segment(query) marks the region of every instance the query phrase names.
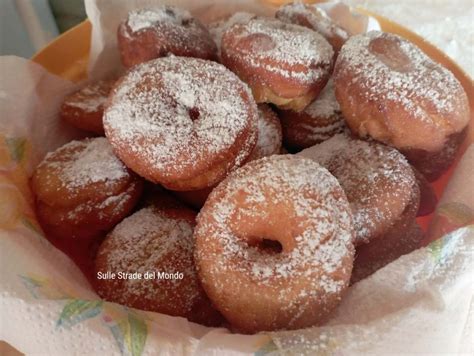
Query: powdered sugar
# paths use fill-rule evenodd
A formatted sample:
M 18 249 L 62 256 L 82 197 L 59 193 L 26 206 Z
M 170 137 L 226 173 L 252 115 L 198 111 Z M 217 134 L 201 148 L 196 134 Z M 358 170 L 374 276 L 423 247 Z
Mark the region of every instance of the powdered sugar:
M 402 213 L 407 205 L 412 202 L 412 194 L 416 181 L 410 166 L 404 157 L 396 150 L 381 144 L 352 139 L 346 134 L 339 134 L 324 142 L 302 151 L 298 155 L 310 158 L 324 166 L 338 179 L 346 194 L 351 205 L 356 233 L 356 243 L 365 242 L 385 232 Z
M 320 95 L 307 107 L 303 111 L 298 113 L 290 110 L 281 111 L 280 117 L 282 125 L 285 142 L 287 146 L 296 149 L 305 148 L 324 141 L 330 138 L 336 134 L 344 131 L 346 125 L 334 92 L 334 85 L 332 79 L 330 79 Z
M 322 9 L 318 8 L 316 4 L 305 4 L 296 2 L 284 5 L 277 11 L 276 18 L 282 21 L 303 25 L 309 27 L 329 39 L 334 36 L 338 36 L 345 41 L 349 36 L 348 32 L 336 24 L 332 20 Z
M 101 272 L 109 271 L 115 273 L 122 272 L 133 273 L 137 272 L 143 274 L 164 272 L 170 274 L 178 272 L 183 274 L 183 279 L 169 280 L 165 283 L 154 278 L 150 279 L 125 279 L 113 288 L 99 285 L 99 293 L 108 299 L 132 306 L 138 305 L 149 310 L 160 311 L 178 309 L 181 316 L 190 310 L 201 292 L 198 282 L 193 260 L 193 227 L 189 220 L 169 217 L 164 212 L 153 206 L 149 206 L 140 210 L 124 220 L 110 233 L 100 250 L 98 256 L 98 267 Z
M 319 34 L 309 29 L 300 26 L 284 23 L 275 19 L 256 17 L 245 23 L 232 26 L 223 35 L 223 52 L 230 57 L 245 58 L 245 62 L 255 68 L 262 68 L 267 71 L 271 72 L 306 83 L 316 81 L 325 75 L 332 62 L 334 52 L 330 44 Z M 246 41 L 251 41 L 251 46 L 239 45 Z M 235 36 L 234 45 L 229 45 L 228 41 Z M 225 40 L 228 35 L 229 40 Z
M 168 23 L 180 25 L 186 20 L 188 20 L 192 18 L 191 14 L 186 10 L 174 7 L 163 6 L 161 7 L 155 7 L 151 9 L 142 9 L 130 12 L 126 22 L 131 31 L 135 32 L 152 27 L 158 26 L 163 23 Z
M 434 125 L 441 124 L 431 116 L 427 114 L 425 105 L 429 105 L 440 114 L 456 112 L 457 108 L 453 106 L 453 96 L 462 94 L 462 88 L 453 74 L 443 67 L 435 63 L 418 48 L 406 40 L 393 34 L 372 31 L 368 33 L 351 37 L 343 47 L 337 61 L 335 75 L 339 76 L 338 71 L 351 71 L 354 82 L 362 89 L 362 94 L 369 100 L 376 100 L 396 102 L 420 120 L 428 120 Z M 380 46 L 391 46 L 391 57 L 370 47 L 374 40 L 387 41 Z
M 251 154 L 250 159 L 253 160 L 279 153 L 282 145 L 282 135 L 280 122 L 277 116 L 270 107 L 265 104 L 259 104 L 258 107 L 259 114 L 258 123 L 258 138 L 254 149 Z
M 64 105 L 71 107 L 78 108 L 88 113 L 96 112 L 102 110 L 114 82 L 110 80 L 104 80 L 95 83 L 89 84 L 77 92 L 69 96 L 65 100 Z
M 315 101 L 312 102 L 309 106 L 305 108 L 304 112 L 312 117 L 328 118 L 338 113 L 340 114 L 340 108 L 339 104 L 336 99 L 334 91 L 334 84 L 331 78 L 325 87 Z
M 337 181 L 323 168 L 309 160 L 288 156 L 275 155 L 251 162 L 231 174 L 210 195 L 199 215 L 195 234 L 197 241 L 197 264 L 201 259 L 206 261 L 205 270 L 201 270 L 204 284 L 212 284 L 211 290 L 218 292 L 224 290 L 245 290 L 247 294 L 252 294 L 253 286 L 259 285 L 257 294 L 266 299 L 274 298 L 270 303 L 281 311 L 285 310 L 296 315 L 300 312 L 306 313 L 316 299 L 323 306 L 329 299 L 337 298 L 346 285 L 350 274 L 352 254 L 352 231 L 350 210 L 346 199 Z M 284 250 L 280 253 L 266 252 L 252 244 L 264 238 L 278 240 Z M 285 326 L 290 328 L 297 324 L 297 316 Z M 232 280 L 226 280 L 222 276 L 229 273 L 233 276 Z M 206 246 L 217 246 L 211 249 Z
M 256 15 L 251 13 L 243 12 L 237 12 L 232 14 L 229 18 L 217 21 L 208 25 L 209 31 L 213 39 L 217 46 L 219 56 L 220 56 L 222 36 L 226 30 L 236 24 L 240 23 L 244 23 L 248 21 Z
M 113 95 L 111 102 L 104 115 L 104 124 L 106 132 L 113 145 L 126 146 L 131 153 L 139 156 L 154 170 L 160 170 L 160 174 L 166 176 L 207 163 L 210 167 L 223 151 L 229 151 L 243 132 L 250 131 L 251 135 L 256 135 L 257 117 L 256 106 L 252 99 L 249 89 L 235 75 L 220 64 L 197 59 L 177 57 L 168 57 L 144 63 L 136 67 L 125 76 Z M 242 161 L 237 157 L 235 164 L 239 165 Z M 242 160 L 247 157 L 244 152 Z
M 125 166 L 114 154 L 111 146 L 105 137 L 96 138 L 79 141 L 72 141 L 59 149 L 47 155 L 41 165 L 51 165 L 57 169 L 63 185 L 72 190 L 88 186 L 93 183 L 103 182 L 111 184 L 116 181 L 130 176 Z M 59 161 L 54 158 L 66 152 L 69 152 L 68 159 Z

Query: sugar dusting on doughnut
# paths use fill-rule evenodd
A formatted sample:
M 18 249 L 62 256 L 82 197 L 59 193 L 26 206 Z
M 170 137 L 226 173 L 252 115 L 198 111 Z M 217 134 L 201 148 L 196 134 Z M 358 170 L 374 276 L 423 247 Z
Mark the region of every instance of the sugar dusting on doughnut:
M 193 243 L 192 236 L 193 228 L 191 224 L 185 220 L 171 219 L 160 213 L 152 207 L 146 207 L 135 213 L 116 226 L 112 233 L 114 245 L 120 246 L 120 248 L 108 249 L 106 264 L 109 271 L 136 272 L 143 273 L 156 271 L 157 266 L 168 268 L 162 272 L 171 273 L 180 272 L 184 274 L 183 280 L 188 283 L 182 283 L 180 290 L 184 297 L 179 299 L 187 304 L 180 307 L 190 310 L 198 293 L 198 289 L 192 282 L 194 272 L 193 265 L 188 259 L 192 257 Z M 149 299 L 157 298 L 157 304 L 162 300 L 169 300 L 168 290 L 163 288 L 158 294 L 152 284 L 160 284 L 155 280 L 147 281 L 130 279 L 123 282 L 122 288 L 116 290 L 114 294 L 107 296 L 113 300 L 126 304 L 130 299 L 141 298 Z M 176 254 L 173 260 L 177 263 L 173 266 L 162 266 L 162 258 L 171 253 Z
M 322 9 L 318 8 L 316 4 L 307 4 L 296 2 L 294 3 L 286 4 L 279 8 L 275 16 L 280 20 L 285 22 L 297 24 L 310 28 L 318 32 L 328 40 L 336 51 L 338 51 L 349 37 L 349 33 L 333 21 Z
M 94 112 L 100 110 L 106 102 L 111 86 L 109 83 L 105 83 L 102 81 L 96 83 L 88 85 L 74 95 L 70 96 L 66 99 L 66 104 L 69 106 L 79 108 L 87 112 Z
M 190 20 L 192 16 L 189 11 L 174 7 L 172 8 L 164 6 L 162 7 L 156 7 L 152 9 L 142 9 L 130 12 L 128 17 L 126 23 L 132 32 L 135 32 L 152 27 L 156 27 L 157 32 L 164 22 L 165 23 L 176 25 L 182 25 L 184 21 Z
M 310 22 L 314 29 L 318 29 L 325 37 L 329 37 L 336 34 L 342 37 L 348 37 L 347 32 L 338 26 L 336 26 L 326 12 L 319 8 L 314 4 L 305 4 L 297 2 L 288 4 L 281 7 L 278 12 L 280 16 L 277 18 L 281 20 L 286 17 L 286 18 L 290 19 L 302 14 L 309 15 L 308 8 L 311 8 L 311 11 L 318 15 L 317 17 L 313 16 L 314 17 L 308 16 L 307 20 Z
M 209 31 L 213 39 L 217 46 L 219 56 L 220 57 L 222 36 L 227 29 L 238 23 L 244 23 L 248 21 L 256 15 L 251 13 L 243 12 L 237 12 L 233 14 L 228 18 L 220 20 L 210 24 L 208 26 Z
M 125 166 L 114 154 L 111 147 L 106 138 L 100 137 L 77 141 L 73 141 L 48 154 L 35 170 L 31 180 L 31 185 L 36 197 L 36 212 L 42 227 L 49 237 L 56 238 L 73 246 L 80 241 L 90 241 L 102 237 L 128 214 L 136 204 L 141 194 L 143 186 L 142 180 Z
M 222 65 L 213 62 L 196 59 L 176 57 L 167 57 L 141 64 L 130 71 L 121 81 L 113 93 L 111 102 L 105 112 L 104 121 L 107 136 L 113 145 L 121 147 L 126 146 L 127 151 L 144 158 L 153 169 L 159 169 L 161 174 L 166 177 L 203 164 L 203 172 L 221 158 L 221 153 L 234 149 L 237 141 L 243 141 L 244 147 L 238 149 L 233 165 L 238 166 L 246 159 L 256 141 L 257 107 L 251 100 L 251 93 L 247 86 Z M 246 133 L 252 137 L 246 140 L 241 137 Z
M 307 107 L 305 108 L 304 112 L 313 117 L 318 117 L 327 118 L 339 111 L 340 113 L 340 107 L 336 99 L 334 92 L 334 84 L 332 80 L 329 80 L 327 84 L 321 93 L 315 101 Z
M 421 119 L 427 118 L 421 108 L 415 105 L 412 99 L 414 95 L 421 96 L 433 104 L 438 112 L 449 112 L 456 109 L 452 104 L 451 97 L 457 93 L 459 82 L 447 69 L 435 63 L 418 48 L 405 40 L 399 42 L 400 51 L 396 53 L 394 58 L 388 58 L 381 47 L 379 54 L 369 47 L 372 40 L 383 38 L 387 35 L 377 31 L 372 31 L 366 34 L 352 37 L 348 43 L 344 46 L 344 50 L 341 54 L 341 60 L 349 60 L 350 66 L 356 73 L 364 73 L 367 80 L 364 84 L 369 100 L 373 94 L 387 93 L 385 99 L 397 101 L 416 114 L 419 114 Z
M 308 106 L 302 112 L 296 112 L 292 110 L 280 110 L 279 115 L 283 131 L 283 136 L 286 147 L 296 151 L 322 142 L 330 138 L 336 134 L 343 132 L 346 127 L 344 119 L 338 103 L 335 97 L 333 81 L 330 79 L 320 95 Z
M 326 119 L 330 122 L 326 125 L 321 126 L 317 125 L 313 125 L 303 124 L 304 131 L 309 133 L 309 139 L 313 141 L 317 141 L 321 142 L 327 140 L 335 134 L 343 131 L 345 124 L 341 113 L 339 104 L 336 99 L 334 91 L 334 85 L 332 80 L 329 80 L 328 83 L 316 100 L 307 107 L 304 111 L 304 113 L 313 118 Z
M 138 64 L 154 59 L 171 55 L 200 58 L 214 60 L 216 56 L 216 45 L 207 29 L 199 20 L 195 18 L 187 11 L 173 6 L 163 5 L 150 8 L 131 11 L 125 20 L 120 23 L 117 33 L 117 40 L 122 63 L 125 67 L 130 68 Z
M 111 146 L 106 138 L 100 137 L 101 138 L 88 139 L 80 141 L 72 141 L 62 147 L 56 151 L 48 153 L 41 165 L 51 165 L 53 168 L 57 168 L 60 175 L 62 184 L 72 190 L 81 188 L 93 183 L 102 182 L 111 184 L 116 181 L 126 177 L 129 175 L 126 167 L 114 154 Z M 66 160 L 62 161 L 52 161 L 51 158 L 57 156 L 61 152 L 73 149 L 74 153 Z
M 273 19 L 258 17 L 251 20 L 243 24 L 236 24 L 241 27 L 241 31 L 237 35 L 237 41 L 245 41 L 246 38 L 258 37 L 260 40 L 254 42 L 255 46 L 249 50 L 243 53 L 253 67 L 263 67 L 266 71 L 275 72 L 282 76 L 294 79 L 303 82 L 312 82 L 321 78 L 324 74 L 324 70 L 314 64 L 319 63 L 329 66 L 333 58 L 333 51 L 330 45 L 326 42 L 322 36 L 313 31 L 303 27 L 286 23 Z M 294 67 L 289 70 L 282 66 L 275 65 L 275 62 L 285 64 Z M 302 67 L 310 70 L 301 70 Z
M 256 145 L 249 158 L 249 160 L 253 160 L 279 153 L 282 145 L 282 136 L 281 125 L 278 117 L 274 111 L 266 104 L 259 104 L 258 107 L 259 114 L 258 125 L 258 137 Z
M 352 209 L 356 236 L 356 244 L 368 241 L 384 233 L 403 212 L 406 206 L 411 202 L 412 196 L 411 192 L 416 185 L 416 180 L 410 166 L 404 157 L 396 149 L 374 142 L 369 142 L 353 139 L 344 133 L 335 135 L 330 139 L 320 144 L 302 151 L 298 155 L 312 159 L 324 166 L 338 179 L 346 194 Z
M 454 75 L 442 66 L 434 62 L 415 45 L 397 35 L 375 31 L 351 37 L 343 47 L 337 61 L 335 69 L 336 94 L 352 129 L 360 135 L 367 135 L 366 129 L 372 137 L 400 148 L 417 148 L 433 151 L 439 149 L 448 135 L 462 130 L 469 120 L 467 98 L 461 85 Z M 358 111 L 372 103 L 380 113 L 372 117 L 367 116 L 372 108 L 367 107 L 364 113 Z M 403 131 L 404 127 L 411 127 L 412 133 Z M 377 126 L 369 126 L 370 121 L 377 121 Z M 415 128 L 416 120 L 421 123 Z M 355 97 L 361 98 L 359 102 Z
M 353 256 L 351 214 L 346 198 L 336 179 L 325 169 L 310 160 L 287 156 L 270 156 L 247 164 L 230 175 L 212 192 L 199 215 L 195 236 L 197 240 L 196 258 L 203 284 L 211 299 L 230 322 L 245 331 L 274 330 L 284 328 L 292 329 L 316 324 L 336 304 L 346 286 L 351 272 Z M 242 305 L 254 298 L 262 298 L 269 304 L 267 312 L 258 310 L 242 311 Z M 264 238 L 280 241 L 282 251 L 277 253 L 265 250 L 258 243 Z M 236 315 L 235 310 L 240 310 L 240 314 L 250 314 L 254 317 Z M 232 299 L 228 293 L 239 296 L 238 301 Z

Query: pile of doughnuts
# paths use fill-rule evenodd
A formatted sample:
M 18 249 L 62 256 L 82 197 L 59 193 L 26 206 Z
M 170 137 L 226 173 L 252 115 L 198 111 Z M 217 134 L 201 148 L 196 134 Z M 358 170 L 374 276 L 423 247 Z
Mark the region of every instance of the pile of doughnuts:
M 65 98 L 59 116 L 71 125 L 97 136 L 69 143 L 48 154 L 34 172 L 31 183 L 36 198 L 37 216 L 48 238 L 73 247 L 86 242 L 98 247 L 93 254 L 92 284 L 100 297 L 126 306 L 181 317 L 209 326 L 225 325 L 234 331 L 245 333 L 303 328 L 326 323 L 351 284 L 359 282 L 395 259 L 419 247 L 424 235 L 415 218 L 432 213 L 437 199 L 430 184 L 450 167 L 465 135 L 470 116 L 466 93 L 453 74 L 433 61 L 416 46 L 395 34 L 376 32 L 353 34 L 315 5 L 286 4 L 271 18 L 240 12 L 205 26 L 188 12 L 168 5 L 131 11 L 118 27 L 117 40 L 124 71 L 119 77 L 93 82 Z

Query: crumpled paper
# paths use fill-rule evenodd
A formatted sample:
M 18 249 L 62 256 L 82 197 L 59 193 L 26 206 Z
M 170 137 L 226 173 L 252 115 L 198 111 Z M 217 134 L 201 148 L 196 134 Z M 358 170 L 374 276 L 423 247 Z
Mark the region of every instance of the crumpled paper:
M 34 215 L 33 200 L 28 184 L 28 177 L 43 154 L 82 134 L 60 123 L 56 114 L 64 95 L 76 88 L 75 84 L 49 74 L 40 66 L 19 58 L 1 57 L 0 62 L 0 242 L 2 272 L 0 276 L 0 338 L 26 354 L 147 355 L 203 354 L 230 355 L 255 354 L 378 354 L 463 352 L 472 354 L 473 274 L 474 225 L 462 227 L 421 249 L 400 258 L 351 288 L 327 325 L 296 331 L 265 333 L 251 336 L 234 334 L 223 328 L 207 328 L 176 317 L 136 310 L 100 300 L 81 273 L 68 257 L 53 247 L 44 237 Z M 99 77 L 106 74 L 109 68 L 116 70 L 118 57 L 114 46 L 116 26 L 126 10 L 138 5 L 157 2 L 148 0 L 86 0 L 87 12 L 94 25 L 90 67 L 90 74 Z M 472 145 L 460 163 L 441 201 L 444 208 L 437 212 L 440 232 L 448 225 L 450 229 L 473 223 L 474 201 L 465 197 L 471 194 L 474 162 L 474 149 Z M 208 20 L 239 10 L 270 14 L 273 9 L 255 1 L 201 1 L 197 3 L 183 0 L 172 3 L 191 9 Z

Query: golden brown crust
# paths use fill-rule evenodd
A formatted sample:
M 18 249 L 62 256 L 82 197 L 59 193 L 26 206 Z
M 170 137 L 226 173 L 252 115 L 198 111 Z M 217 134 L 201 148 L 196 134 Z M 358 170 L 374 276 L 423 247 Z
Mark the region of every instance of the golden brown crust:
M 356 139 L 345 133 L 336 135 L 330 139 L 320 144 L 304 150 L 297 155 L 311 158 L 329 170 L 339 181 L 344 190 L 352 209 L 354 219 L 355 241 L 356 246 L 373 240 L 385 235 L 394 223 L 403 213 L 412 201 L 416 201 L 417 209 L 419 202 L 419 189 L 412 168 L 403 155 L 393 148 L 373 141 L 368 142 Z
M 463 131 L 469 120 L 469 107 L 466 92 L 451 72 L 435 63 L 413 44 L 397 35 L 373 31 L 368 33 L 351 37 L 343 47 L 337 60 L 334 72 L 334 80 L 336 88 L 336 95 L 348 125 L 354 133 L 362 137 L 369 136 L 404 151 L 409 150 L 420 150 L 428 152 L 438 152 L 443 149 L 449 136 Z M 420 170 L 419 165 L 413 164 Z
M 61 119 L 80 129 L 95 133 L 102 136 L 104 132 L 102 120 L 105 102 L 116 80 L 114 79 L 108 79 L 92 83 L 87 85 L 76 92 L 67 96 L 64 100 L 59 113 Z
M 403 149 L 401 151 L 407 158 L 412 165 L 430 182 L 437 180 L 452 164 L 454 161 L 459 148 L 467 135 L 467 127 L 460 132 L 453 134 L 447 137 L 446 142 L 441 150 L 434 152 L 416 149 Z
M 416 191 L 411 202 L 390 229 L 382 236 L 365 244 L 359 245 L 356 249 L 356 254 L 354 262 L 354 266 L 351 278 L 351 284 L 355 283 L 367 277 L 379 269 L 403 255 L 411 252 L 420 247 L 420 243 L 425 235 L 414 219 L 418 210 L 418 203 Z
M 87 239 L 102 236 L 126 216 L 127 216 L 136 204 L 142 192 L 143 182 L 138 176 L 126 168 L 113 154 L 110 146 L 105 138 L 97 138 L 80 141 L 73 141 L 48 155 L 34 172 L 31 182 L 31 186 L 36 198 L 37 213 L 41 224 L 47 234 L 53 237 L 61 239 Z
M 105 299 L 139 309 L 158 312 L 170 315 L 186 317 L 190 320 L 211 326 L 219 326 L 222 322 L 222 317 L 213 307 L 201 287 L 196 274 L 193 258 L 194 241 L 192 237 L 196 213 L 186 208 L 165 195 L 160 194 L 154 198 L 150 204 L 124 220 L 111 232 L 100 246 L 95 262 L 96 277 L 94 286 L 98 294 Z M 143 278 L 134 279 L 119 278 L 118 272 L 131 273 L 139 272 L 143 274 Z M 116 273 L 116 278 L 101 278 L 107 272 Z M 179 278 L 159 278 L 160 272 L 175 276 Z M 146 272 L 155 273 L 152 278 L 144 278 Z
M 425 216 L 430 214 L 434 212 L 437 204 L 438 203 L 438 199 L 434 190 L 434 189 L 423 174 L 420 173 L 416 168 L 412 167 L 415 177 L 417 181 L 420 192 L 420 205 L 416 216 Z
M 336 57 L 340 49 L 350 36 L 348 32 L 336 23 L 322 10 L 317 7 L 316 4 L 305 4 L 296 2 L 284 5 L 279 8 L 275 15 L 276 18 L 282 21 L 300 25 L 316 31 L 326 38 L 333 48 L 336 53 Z
M 212 60 L 216 59 L 216 46 L 205 26 L 199 21 L 191 16 L 189 12 L 170 6 L 162 6 L 151 9 L 144 9 L 130 12 L 126 20 L 121 23 L 117 32 L 118 44 L 123 65 L 128 68 L 140 63 L 172 54 L 178 56 L 199 58 Z
M 330 311 L 337 305 L 345 290 L 350 277 L 353 253 L 351 220 L 350 209 L 344 194 L 336 179 L 320 166 L 310 160 L 288 155 L 273 155 L 249 163 L 232 173 L 213 190 L 200 213 L 194 236 L 196 240 L 195 259 L 203 286 L 216 307 L 239 332 L 250 333 L 266 330 L 297 329 L 322 323 Z
M 295 151 L 310 147 L 326 140 L 339 133 L 343 132 L 346 127 L 344 119 L 338 103 L 335 98 L 333 82 L 330 80 L 319 96 L 308 106 L 302 112 L 297 112 L 290 110 L 280 110 L 279 115 L 283 131 L 284 143 L 291 150 Z
M 257 142 L 257 107 L 246 85 L 239 80 L 234 74 L 220 64 L 198 59 L 179 57 L 169 57 L 143 63 L 133 68 L 117 84 L 110 98 L 104 117 L 105 132 L 117 154 L 131 169 L 152 182 L 159 183 L 172 190 L 199 190 L 214 185 L 225 177 L 229 171 L 245 162 Z
M 223 35 L 221 52 L 222 62 L 250 86 L 257 103 L 267 102 L 272 103 L 283 109 L 292 109 L 296 111 L 301 111 L 316 97 L 326 84 L 333 64 L 333 52 L 331 47 L 324 38 L 315 32 L 297 25 L 287 24 L 274 19 L 255 17 L 244 23 L 238 23 L 229 28 Z

